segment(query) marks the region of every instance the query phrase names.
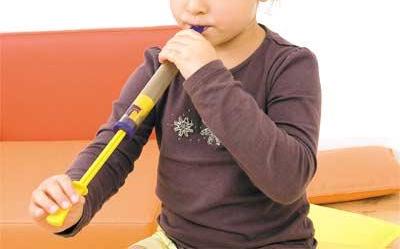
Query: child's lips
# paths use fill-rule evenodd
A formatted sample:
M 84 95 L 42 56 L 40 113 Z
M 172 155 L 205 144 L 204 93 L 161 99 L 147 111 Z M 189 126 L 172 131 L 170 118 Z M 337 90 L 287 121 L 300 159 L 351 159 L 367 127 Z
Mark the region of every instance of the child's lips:
M 203 32 L 204 32 L 209 28 L 212 26 L 204 25 L 197 25 L 189 24 L 189 27 L 187 28 L 192 28 L 194 26 L 200 27 L 204 27 Z
M 202 33 L 203 33 L 212 26 L 201 26 L 205 28 L 203 30 Z

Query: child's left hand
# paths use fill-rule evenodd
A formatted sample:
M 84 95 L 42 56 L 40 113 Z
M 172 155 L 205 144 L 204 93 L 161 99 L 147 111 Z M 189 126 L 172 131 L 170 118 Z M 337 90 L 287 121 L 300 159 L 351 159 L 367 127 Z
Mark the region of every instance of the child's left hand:
M 167 60 L 175 64 L 185 79 L 189 78 L 190 76 L 203 66 L 216 59 L 218 59 L 216 52 L 212 44 L 199 33 L 191 29 L 186 29 L 178 32 L 170 39 L 162 49 L 159 54 L 159 62 L 162 63 Z

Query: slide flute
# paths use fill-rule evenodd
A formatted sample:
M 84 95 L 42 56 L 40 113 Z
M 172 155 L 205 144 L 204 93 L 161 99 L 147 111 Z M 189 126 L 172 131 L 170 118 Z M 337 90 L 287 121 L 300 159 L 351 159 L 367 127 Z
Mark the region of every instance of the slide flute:
M 131 139 L 137 129 L 145 118 L 146 118 L 172 81 L 178 72 L 178 70 L 174 64 L 168 61 L 164 61 L 160 66 L 143 89 L 129 107 L 123 116 L 113 125 L 113 129 L 116 133 L 108 143 L 96 159 L 90 166 L 80 180 L 73 180 L 72 185 L 76 192 L 80 195 L 84 196 L 88 194 L 88 185 L 126 135 Z M 64 209 L 60 208 L 55 214 L 49 214 L 46 218 L 48 224 L 59 227 L 63 225 L 70 208 Z M 190 28 L 200 33 L 204 32 L 204 26 L 193 26 Z

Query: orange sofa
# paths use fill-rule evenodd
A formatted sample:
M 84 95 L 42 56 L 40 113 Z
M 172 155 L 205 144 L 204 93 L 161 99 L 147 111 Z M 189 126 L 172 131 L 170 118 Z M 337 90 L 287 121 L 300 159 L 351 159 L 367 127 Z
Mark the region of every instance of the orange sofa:
M 146 145 L 141 157 L 135 164 L 134 173 L 129 176 L 124 186 L 96 215 L 89 226 L 85 228 L 76 236 L 68 239 L 50 234 L 35 225 L 31 219 L 27 210 L 31 193 L 43 179 L 55 174 L 62 174 L 77 155 L 94 137 L 99 126 L 106 121 L 111 112 L 112 102 L 117 99 L 120 91 L 127 78 L 144 59 L 144 50 L 150 46 L 160 46 L 179 29 L 176 25 L 146 28 L 107 29 L 49 32 L 34 32 L 4 33 L 0 35 L 1 64 L 1 161 L 2 181 L 0 202 L 2 207 L 1 218 L 1 248 L 40 248 L 93 248 L 126 248 L 132 243 L 150 234 L 155 228 L 155 219 L 160 204 L 155 194 L 156 172 L 158 157 L 158 149 L 154 134 Z
M 111 198 L 95 216 L 89 225 L 74 237 L 68 239 L 50 234 L 34 224 L 28 213 L 28 205 L 32 191 L 44 179 L 52 175 L 63 173 L 82 149 L 93 139 L 99 126 L 107 120 L 111 112 L 112 102 L 117 99 L 120 91 L 127 78 L 143 60 L 144 49 L 151 46 L 161 46 L 178 31 L 178 26 L 164 26 L 160 27 L 83 30 L 73 31 L 0 33 L 1 93 L 0 154 L 1 186 L 0 200 L 1 206 L 1 248 L 66 248 L 127 248 L 130 244 L 151 234 L 155 228 L 155 219 L 160 210 L 160 202 L 155 194 L 155 188 L 157 172 L 158 149 L 154 134 L 144 148 L 141 157 L 135 163 L 135 168 L 117 194 Z M 367 160 L 371 168 L 375 167 L 373 162 L 383 162 L 395 169 L 398 165 L 391 150 L 383 147 L 369 147 L 348 150 L 341 152 L 341 157 L 332 156 L 332 151 L 318 152 L 319 170 L 309 187 L 309 199 L 315 203 L 324 203 L 364 198 L 392 193 L 399 190 L 399 186 L 394 183 L 399 174 L 389 174 L 383 179 L 394 184 L 386 184 L 383 189 L 376 188 L 366 194 L 356 195 L 347 187 L 337 200 L 333 191 L 320 192 L 321 187 L 329 186 L 329 173 L 323 169 L 335 170 L 336 162 L 352 164 L 358 160 L 357 167 L 362 168 Z M 372 156 L 375 160 L 368 160 L 367 155 Z

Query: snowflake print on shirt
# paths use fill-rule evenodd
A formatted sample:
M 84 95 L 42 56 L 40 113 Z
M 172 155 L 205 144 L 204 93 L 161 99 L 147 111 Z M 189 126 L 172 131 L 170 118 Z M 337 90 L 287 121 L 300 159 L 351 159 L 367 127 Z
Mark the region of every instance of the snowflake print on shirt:
M 180 114 L 178 118 L 173 121 L 173 129 L 176 134 L 178 140 L 185 138 L 188 142 L 192 143 L 193 142 L 197 142 L 197 143 L 201 142 L 202 137 L 210 146 L 223 147 L 220 140 L 218 138 L 212 131 L 211 129 L 206 126 L 201 118 L 189 109 L 188 108 L 187 113 Z M 201 135 L 199 136 L 193 136 L 191 135 Z
M 207 139 L 207 143 L 210 145 L 217 144 L 215 145 L 219 146 L 221 145 L 220 141 L 208 127 L 204 128 L 206 129 L 201 130 L 200 135 Z
M 179 141 L 183 136 L 188 137 L 189 135 L 189 133 L 193 133 L 194 130 L 192 129 L 193 123 L 191 119 L 190 121 L 188 117 L 181 118 L 183 117 L 179 116 L 177 121 L 174 121 L 174 131 L 178 133 L 179 139 L 178 137 Z

